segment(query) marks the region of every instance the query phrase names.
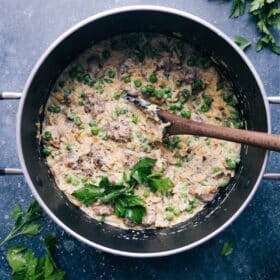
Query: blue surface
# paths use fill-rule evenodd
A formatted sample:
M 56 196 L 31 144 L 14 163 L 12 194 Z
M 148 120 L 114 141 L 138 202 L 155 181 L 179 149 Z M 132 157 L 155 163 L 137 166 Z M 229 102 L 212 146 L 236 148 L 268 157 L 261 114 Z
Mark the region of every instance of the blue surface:
M 67 234 L 47 217 L 44 218 L 44 230 L 39 236 L 31 239 L 23 237 L 12 241 L 8 244 L 26 244 L 35 249 L 38 255 L 44 254 L 43 237 L 47 232 L 56 232 L 60 239 L 56 253 L 56 257 L 61 267 L 67 271 L 67 279 L 254 279 L 280 279 L 280 194 L 279 181 L 263 181 L 251 203 L 235 222 L 222 233 L 208 242 L 192 250 L 173 256 L 155 259 L 134 259 L 115 256 L 100 252 L 81 243 Z M 254 42 L 258 40 L 254 21 L 247 15 L 237 20 L 228 19 L 230 8 L 230 1 L 184 0 L 171 1 L 163 0 L 136 1 L 130 0 L 83 1 L 55 0 L 44 1 L 32 0 L 27 1 L 17 0 L 0 0 L 0 91 L 21 91 L 28 76 L 34 64 L 43 52 L 56 37 L 73 25 L 83 19 L 98 12 L 115 7 L 136 4 L 160 4 L 180 9 L 197 15 L 213 24 L 230 36 L 242 35 Z M 26 208 L 32 200 L 32 196 L 23 176 L 5 176 L 0 178 L 0 239 L 4 237 L 14 225 L 8 212 L 19 202 Z M 0 101 L 0 166 L 19 167 L 15 139 L 15 123 L 18 101 Z M 251 47 L 247 53 L 261 77 L 268 95 L 280 95 L 280 58 L 266 50 L 258 53 Z M 8 245 L 0 249 L 0 280 L 10 279 L 11 271 L 4 257 Z M 271 106 L 273 132 L 280 133 L 280 106 Z M 271 172 L 280 172 L 279 154 L 271 153 L 267 170 Z M 222 257 L 220 253 L 224 241 L 232 241 L 236 243 L 233 253 L 227 257 Z M 280 32 L 276 35 L 280 38 Z

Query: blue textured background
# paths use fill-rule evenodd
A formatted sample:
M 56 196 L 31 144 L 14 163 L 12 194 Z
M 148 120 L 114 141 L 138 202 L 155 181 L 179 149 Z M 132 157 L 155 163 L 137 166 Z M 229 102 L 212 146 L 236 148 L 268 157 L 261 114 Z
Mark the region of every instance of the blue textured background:
M 44 230 L 39 236 L 31 239 L 24 237 L 11 241 L 10 244 L 19 244 L 24 243 L 35 249 L 38 256 L 44 253 L 43 236 L 49 231 L 55 232 L 60 238 L 59 245 L 56 251 L 56 257 L 61 267 L 67 271 L 67 279 L 254 279 L 280 279 L 280 194 L 279 181 L 263 181 L 249 206 L 232 225 L 214 239 L 192 250 L 173 256 L 155 259 L 134 259 L 115 256 L 100 252 L 77 241 L 55 225 L 48 217 L 44 217 Z M 46 1 L 38 0 L 0 0 L 0 91 L 21 91 L 28 76 L 33 66 L 42 53 L 57 36 L 79 21 L 98 12 L 111 8 L 136 4 L 153 4 L 169 6 L 193 13 L 210 22 L 230 36 L 242 35 L 254 42 L 258 40 L 254 21 L 247 15 L 237 20 L 230 20 L 228 16 L 230 11 L 230 1 L 184 0 L 171 1 L 165 0 L 136 1 L 132 0 L 103 0 L 90 1 L 50 0 Z M 32 196 L 23 176 L 2 176 L 0 180 L 0 240 L 13 228 L 13 223 L 8 212 L 19 202 L 26 208 L 32 200 Z M 0 166 L 19 167 L 15 139 L 15 124 L 18 101 L 0 101 Z M 268 95 L 280 95 L 280 58 L 265 50 L 258 55 L 252 47 L 246 52 L 255 66 L 263 81 Z M 5 259 L 6 246 L 0 249 L 0 280 L 10 279 L 11 271 Z M 273 132 L 280 133 L 280 106 L 271 106 Z M 236 243 L 233 254 L 225 258 L 220 255 L 223 241 L 232 241 Z M 271 172 L 280 172 L 279 155 L 271 153 L 267 170 Z

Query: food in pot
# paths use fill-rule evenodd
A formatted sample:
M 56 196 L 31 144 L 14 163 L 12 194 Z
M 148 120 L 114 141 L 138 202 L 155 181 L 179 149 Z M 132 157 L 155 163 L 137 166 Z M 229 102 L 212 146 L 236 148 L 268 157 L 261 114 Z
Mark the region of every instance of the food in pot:
M 220 76 L 210 60 L 189 45 L 178 39 L 150 33 L 135 33 L 115 37 L 110 40 L 102 41 L 86 51 L 64 70 L 51 93 L 45 109 L 45 117 L 42 127 L 41 136 L 48 165 L 55 179 L 57 186 L 68 196 L 69 200 L 95 219 L 121 228 L 169 227 L 187 220 L 203 209 L 206 203 L 212 201 L 219 188 L 225 187 L 233 176 L 240 157 L 240 145 L 236 143 L 190 135 L 172 136 L 162 139 L 162 132 L 164 125 L 160 124 L 148 114 L 122 98 L 127 93 L 137 95 L 160 107 L 184 118 L 222 126 L 241 128 L 242 124 L 236 107 L 237 103 L 231 83 Z

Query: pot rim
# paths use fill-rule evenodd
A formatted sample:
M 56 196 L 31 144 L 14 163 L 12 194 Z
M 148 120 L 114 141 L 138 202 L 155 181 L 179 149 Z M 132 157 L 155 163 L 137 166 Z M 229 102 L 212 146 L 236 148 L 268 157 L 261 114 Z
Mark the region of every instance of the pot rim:
M 230 45 L 239 55 L 248 66 L 254 77 L 261 92 L 265 107 L 266 112 L 268 132 L 271 133 L 270 113 L 269 106 L 264 87 L 260 78 L 253 65 L 244 53 L 227 35 L 211 24 L 197 16 L 191 14 L 177 9 L 162 6 L 150 5 L 135 5 L 131 6 L 127 6 L 111 9 L 86 18 L 70 28 L 56 39 L 41 56 L 33 68 L 26 82 L 20 102 L 17 117 L 17 127 L 16 129 L 18 154 L 25 178 L 32 193 L 44 210 L 51 218 L 55 222 L 68 233 L 84 243 L 90 246 L 103 251 L 117 255 L 132 257 L 162 257 L 182 252 L 193 248 L 207 241 L 217 235 L 227 227 L 238 217 L 248 204 L 254 195 L 260 183 L 266 167 L 269 152 L 267 150 L 266 152 L 262 167 L 255 185 L 247 198 L 240 207 L 225 223 L 210 234 L 197 241 L 182 247 L 175 249 L 152 253 L 139 253 L 112 249 L 96 243 L 85 238 L 67 226 L 52 212 L 41 198 L 33 184 L 28 172 L 23 155 L 21 139 L 21 118 L 24 106 L 26 96 L 35 75 L 40 67 L 51 52 L 66 38 L 74 32 L 89 23 L 98 19 L 109 16 L 125 12 L 145 10 L 143 11 L 156 11 L 166 13 L 170 13 L 178 16 L 187 18 L 204 26 L 208 29 L 214 32 Z

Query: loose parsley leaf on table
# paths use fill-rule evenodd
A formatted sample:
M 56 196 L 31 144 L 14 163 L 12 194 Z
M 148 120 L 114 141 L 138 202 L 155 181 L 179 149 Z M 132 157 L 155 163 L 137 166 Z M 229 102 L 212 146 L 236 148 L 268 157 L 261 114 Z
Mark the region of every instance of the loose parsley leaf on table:
M 41 224 L 36 223 L 35 221 L 39 219 L 42 215 L 42 210 L 37 201 L 33 201 L 26 212 L 23 211 L 20 205 L 18 205 L 11 211 L 11 215 L 15 222 L 15 224 L 14 228 L 0 243 L 0 247 L 2 246 L 8 241 L 18 236 L 22 235 L 26 235 L 30 237 L 36 235 L 40 233 L 42 227 Z
M 237 45 L 243 50 L 244 50 L 250 46 L 251 46 L 251 42 L 249 41 L 245 38 L 241 36 L 235 36 L 232 38 Z
M 47 250 L 47 254 L 40 259 L 37 258 L 32 250 L 23 245 L 13 246 L 10 247 L 7 252 L 6 257 L 9 264 L 12 269 L 13 279 L 19 279 L 56 280 L 60 280 L 64 279 L 65 273 L 64 271 L 58 268 L 53 258 L 52 253 L 53 249 L 57 243 L 57 239 L 53 234 L 48 234 L 45 238 L 45 243 Z
M 234 244 L 235 246 L 234 242 L 224 242 L 223 247 L 221 253 L 222 256 L 226 256 L 230 255 L 233 252 Z
M 233 0 L 232 5 L 231 11 L 230 18 L 235 18 L 240 16 L 244 14 L 245 13 L 246 5 L 246 0 Z
M 279 0 L 266 0 L 268 1 L 260 0 L 252 0 L 250 4 L 250 8 L 249 13 L 255 17 L 257 21 L 257 27 L 261 35 L 256 45 L 256 50 L 259 51 L 265 47 L 269 47 L 274 54 L 280 55 L 280 45 L 277 45 L 274 35 L 272 33 L 272 29 L 280 29 L 280 17 Z M 246 0 L 233 0 L 232 5 L 230 18 L 236 18 L 244 14 L 246 9 Z

